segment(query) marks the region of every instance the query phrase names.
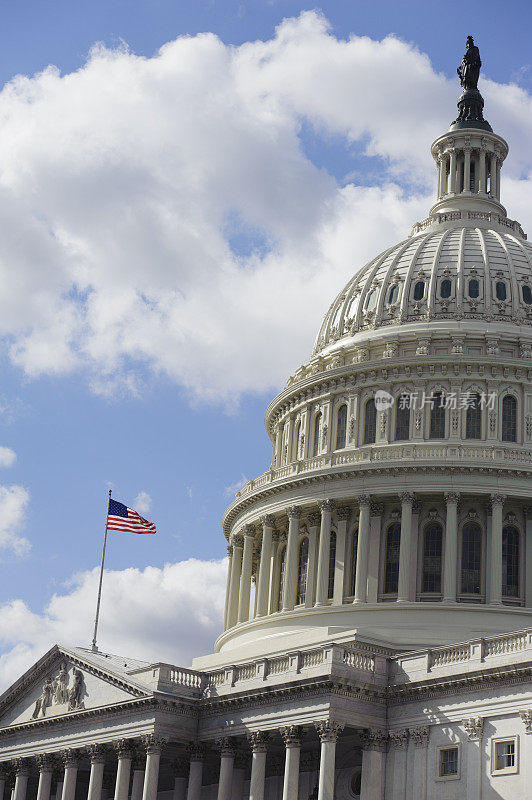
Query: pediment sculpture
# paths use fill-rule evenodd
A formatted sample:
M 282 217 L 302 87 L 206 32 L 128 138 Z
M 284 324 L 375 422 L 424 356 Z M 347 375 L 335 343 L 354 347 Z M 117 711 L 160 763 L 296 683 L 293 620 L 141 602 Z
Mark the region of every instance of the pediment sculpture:
M 66 662 L 62 662 L 58 673 L 54 678 L 49 677 L 45 680 L 41 694 L 37 699 L 33 713 L 32 719 L 44 718 L 49 707 L 65 706 L 61 711 L 57 708 L 58 713 L 83 710 L 84 683 L 83 672 L 74 666 L 72 674 L 73 680 L 69 686 L 69 675 Z

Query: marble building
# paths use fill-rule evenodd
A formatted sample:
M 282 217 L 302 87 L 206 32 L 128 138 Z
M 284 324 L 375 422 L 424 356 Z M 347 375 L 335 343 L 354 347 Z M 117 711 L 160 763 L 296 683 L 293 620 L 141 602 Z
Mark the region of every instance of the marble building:
M 458 117 L 430 148 L 437 167 L 437 198 L 426 219 L 415 224 L 410 236 L 360 269 L 333 302 L 324 319 L 310 360 L 298 369 L 266 410 L 266 428 L 272 443 L 272 466 L 239 491 L 222 519 L 229 559 L 224 625 L 212 654 L 195 659 L 192 670 L 160 662 L 149 663 L 87 649 L 56 646 L 0 697 L 0 800 L 335 800 L 500 800 L 532 797 L 532 249 L 519 223 L 509 218 L 501 202 L 501 170 L 509 145 L 486 122 L 477 83 L 481 57 L 471 39 L 459 70 L 462 87 Z

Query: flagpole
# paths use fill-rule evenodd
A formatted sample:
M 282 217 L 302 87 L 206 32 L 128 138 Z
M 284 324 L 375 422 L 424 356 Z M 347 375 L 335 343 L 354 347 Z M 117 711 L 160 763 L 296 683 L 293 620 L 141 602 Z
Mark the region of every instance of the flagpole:
M 97 634 L 99 619 L 102 586 L 106 548 L 108 525 L 109 510 L 112 490 L 110 488 L 109 492 L 107 512 L 106 517 L 105 532 L 104 536 L 102 554 L 97 601 L 92 644 L 91 648 L 92 652 L 98 652 L 97 641 Z

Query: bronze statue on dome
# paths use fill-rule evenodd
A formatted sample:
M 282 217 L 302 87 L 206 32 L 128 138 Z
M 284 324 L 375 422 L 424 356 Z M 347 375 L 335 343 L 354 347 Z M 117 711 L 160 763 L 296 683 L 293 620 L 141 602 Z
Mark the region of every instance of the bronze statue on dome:
M 472 36 L 467 36 L 466 50 L 461 63 L 457 70 L 460 80 L 461 86 L 466 90 L 476 90 L 478 82 L 480 70 L 482 63 L 480 58 L 479 49 L 474 44 L 474 40 Z

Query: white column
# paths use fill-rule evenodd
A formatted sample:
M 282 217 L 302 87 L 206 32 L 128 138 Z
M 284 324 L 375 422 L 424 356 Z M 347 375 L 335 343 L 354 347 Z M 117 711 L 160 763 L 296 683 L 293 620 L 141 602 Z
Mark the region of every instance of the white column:
M 359 519 L 356 568 L 355 581 L 355 593 L 353 603 L 358 604 L 365 603 L 367 599 L 367 571 L 369 544 L 370 522 L 370 511 L 371 497 L 368 495 L 360 495 L 356 498 L 359 506 Z
M 491 542 L 491 579 L 489 603 L 493 605 L 502 605 L 502 521 L 503 507 L 507 496 L 499 494 L 492 494 L 490 497 L 492 509 Z
M 467 800 L 481 800 L 482 752 L 483 718 L 479 717 L 462 720 L 462 724 L 467 732 L 468 740 L 465 756 L 466 762 L 465 768 L 467 787 Z
M 231 800 L 232 783 L 235 753 L 229 738 L 225 737 L 217 742 L 220 749 L 220 769 L 218 789 L 217 800 Z
M 37 800 L 50 800 L 53 771 L 53 760 L 48 754 L 38 755 L 35 759 L 39 770 L 39 775 L 37 793 Z M 0 800 L 3 799 L 5 778 L 1 775 L 0 780 Z
M 479 151 L 479 192 L 484 193 L 486 192 L 486 151 L 482 147 Z
M 331 518 L 334 505 L 331 500 L 318 501 L 318 505 L 321 511 L 321 523 L 318 556 L 317 585 L 316 592 L 316 606 L 324 606 L 328 604 L 329 557 L 330 549 Z
M 203 763 L 205 759 L 205 749 L 203 745 L 194 743 L 190 745 L 188 749 L 190 760 L 189 776 L 187 794 L 187 800 L 201 800 L 203 773 Z
M 386 768 L 386 744 L 387 736 L 385 731 L 380 729 L 367 729 L 362 736 L 363 749 L 361 791 L 360 800 L 384 800 L 384 795 Z M 415 800 L 418 800 L 417 795 Z
M 315 726 L 321 741 L 319 778 L 318 789 L 318 800 L 331 800 L 334 796 L 335 768 L 335 757 L 336 745 L 339 733 L 343 730 L 343 725 L 330 721 L 317 722 Z
M 105 747 L 96 744 L 89 746 L 88 751 L 90 758 L 90 770 L 87 800 L 101 800 L 102 792 L 102 788 L 106 757 Z
M 413 792 L 412 796 L 419 800 L 427 800 L 427 754 L 430 731 L 429 726 L 424 726 L 410 729 L 410 737 L 414 745 L 413 774 Z
M 334 579 L 333 598 L 333 605 L 342 605 L 345 591 L 346 559 L 346 539 L 347 523 L 352 511 L 348 506 L 337 509 L 337 532 Z
M 240 586 L 238 608 L 238 623 L 244 622 L 249 619 L 249 613 L 251 581 L 253 562 L 253 554 L 255 530 L 254 525 L 244 525 L 244 545 L 242 565 Z
M 279 565 L 279 531 L 272 531 L 272 550 L 270 564 L 269 603 L 269 614 L 275 613 L 278 609 L 277 605 L 278 595 L 278 588 L 277 580 Z
M 470 148 L 464 148 L 464 184 L 463 191 L 470 191 L 470 162 L 471 152 Z
M 268 603 L 270 576 L 272 545 L 272 533 L 275 520 L 274 515 L 266 515 L 261 520 L 263 530 L 259 569 L 259 574 L 257 590 L 257 617 L 267 615 L 268 611 Z
M 165 742 L 165 738 L 153 734 L 142 737 L 142 741 L 146 750 L 146 766 L 142 796 L 142 800 L 156 800 L 157 796 L 160 760 L 161 754 Z
M 133 776 L 131 794 L 131 800 L 141 800 L 144 782 L 145 768 L 145 756 L 137 753 L 135 756 L 135 760 L 133 766 Z
M 369 536 L 370 546 L 368 547 L 367 570 L 367 585 L 366 602 L 371 603 L 376 603 L 378 599 L 380 562 L 381 552 L 380 544 L 381 542 L 381 534 L 382 516 L 385 506 L 381 503 L 376 503 L 372 502 L 370 506 Z
M 414 500 L 414 494 L 405 492 L 400 495 L 401 503 L 401 524 L 400 547 L 399 561 L 398 592 L 397 602 L 409 602 L 410 571 L 412 539 L 412 507 Z
M 13 794 L 13 800 L 26 800 L 27 787 L 30 770 L 30 764 L 24 759 L 17 759 L 15 762 L 15 782 Z
M 523 710 L 519 712 L 523 723 L 525 726 L 525 736 L 520 737 L 521 743 L 521 749 L 522 779 L 521 788 L 523 800 L 532 800 L 532 710 Z
M 450 192 L 455 194 L 456 190 L 456 150 L 451 148 L 450 155 Z
M 224 615 L 223 630 L 225 631 L 227 628 L 227 622 L 229 606 L 230 596 L 230 589 L 231 577 L 232 565 L 233 549 L 232 545 L 228 545 L 227 548 L 228 564 L 226 584 L 226 590 L 224 610 Z
M 286 558 L 286 565 L 284 578 L 283 597 L 283 611 L 290 611 L 294 609 L 296 591 L 298 566 L 299 544 L 299 520 L 301 513 L 300 507 L 296 506 L 292 506 L 287 511 L 289 522 Z
M 245 777 L 245 763 L 243 755 L 244 754 L 236 752 L 235 757 L 232 780 L 231 795 L 231 800 L 243 800 Z
M 264 800 L 265 790 L 266 761 L 269 736 L 266 732 L 257 731 L 247 735 L 252 749 L 252 761 L 249 800 Z
M 496 171 L 496 164 L 497 160 L 496 155 L 493 151 L 490 155 L 490 193 L 493 198 L 497 198 L 497 189 L 496 182 L 497 184 Z
M 408 729 L 402 729 L 397 731 L 390 731 L 388 735 L 389 747 L 386 760 L 386 775 L 385 796 L 386 800 L 407 800 L 406 791 L 407 761 L 408 739 Z
M 227 628 L 232 628 L 237 622 L 238 616 L 239 598 L 240 580 L 242 563 L 243 543 L 243 535 L 234 535 L 232 539 L 233 553 L 231 568 L 230 588 L 227 621 Z
M 301 732 L 299 728 L 295 726 L 281 728 L 280 732 L 285 744 L 285 764 L 283 788 L 282 800 L 298 800 L 299 786 L 299 770 L 301 739 Z
M 449 603 L 455 603 L 457 598 L 457 581 L 458 547 L 457 508 L 460 495 L 456 492 L 445 493 L 446 509 L 445 554 L 444 570 L 443 575 L 443 601 Z
M 188 762 L 184 759 L 181 758 L 173 763 L 174 777 L 174 784 L 172 796 L 172 800 L 186 800 L 188 776 Z
M 114 743 L 114 747 L 116 751 L 118 759 L 116 780 L 115 785 L 114 800 L 128 800 L 131 769 L 133 755 L 132 751 L 131 744 L 127 739 L 123 739 Z
M 78 766 L 78 753 L 74 750 L 68 750 L 62 751 L 61 756 L 65 767 L 64 772 L 62 794 L 62 800 L 74 800 L 76 789 Z M 14 800 L 22 800 L 15 797 Z
M 525 588 L 525 607 L 532 608 L 532 505 L 524 508 L 525 518 Z
M 496 172 L 496 179 L 497 195 L 497 199 L 500 199 L 500 172 L 502 163 L 502 159 L 498 158 L 497 157 Z
M 317 551 L 318 543 L 318 537 L 317 533 L 320 520 L 320 515 L 313 511 L 307 518 L 308 527 L 309 555 L 307 577 L 307 587 L 305 603 L 305 607 L 310 608 L 314 607 L 316 592 Z
M 441 199 L 446 193 L 447 182 L 446 165 L 446 158 L 443 154 L 439 156 L 438 161 L 439 171 L 438 175 L 439 179 L 438 194 Z

